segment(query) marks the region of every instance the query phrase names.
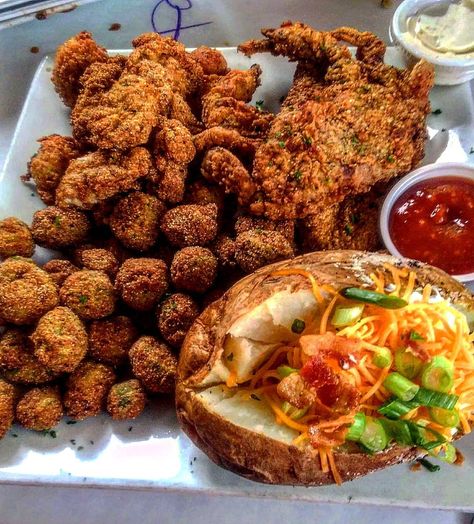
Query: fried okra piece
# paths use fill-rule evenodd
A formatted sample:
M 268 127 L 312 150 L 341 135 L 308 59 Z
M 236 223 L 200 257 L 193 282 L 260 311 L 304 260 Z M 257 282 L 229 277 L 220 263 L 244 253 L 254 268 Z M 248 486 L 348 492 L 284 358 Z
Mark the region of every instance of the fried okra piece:
M 186 247 L 175 253 L 170 269 L 171 275 L 171 279 L 176 288 L 190 292 L 203 293 L 213 285 L 217 274 L 217 260 L 213 254 L 209 249 L 202 247 Z
M 151 248 L 155 243 L 159 233 L 159 226 L 161 218 L 166 210 L 165 206 L 157 197 L 141 192 L 134 192 L 121 199 L 114 208 L 110 220 L 110 226 L 114 234 L 120 241 L 127 248 L 139 251 L 145 251 Z
M 4 380 L 0 378 L 0 439 L 4 436 L 11 426 L 13 422 L 15 414 L 14 404 L 15 404 L 15 387 Z
M 180 293 L 175 293 L 163 301 L 157 311 L 157 322 L 158 328 L 164 340 L 174 348 L 179 348 L 183 342 L 186 335 L 190 327 L 199 314 L 199 309 L 197 304 L 190 296 Z
M 58 289 L 48 273 L 35 265 L 33 261 L 17 257 L 12 257 L 0 264 L 0 316 L 7 322 L 19 325 L 32 324 L 48 311 L 56 306 L 58 302 Z
M 118 366 L 122 364 L 126 361 L 130 348 L 138 336 L 138 332 L 131 319 L 125 316 L 117 316 L 106 319 L 93 321 L 90 325 L 89 332 L 89 350 L 91 357 L 100 362 L 114 366 Z
M 160 342 L 155 338 L 151 336 L 141 336 L 133 345 L 130 351 L 129 355 L 133 373 L 141 382 L 144 386 L 146 390 L 152 393 L 171 393 L 174 391 L 177 366 L 177 359 L 166 344 Z
M 184 203 L 187 204 L 203 205 L 208 204 L 216 204 L 219 218 L 222 216 L 224 210 L 225 200 L 225 195 L 223 189 L 218 186 L 206 183 L 204 180 L 198 179 L 188 185 L 184 197 Z
M 119 264 L 117 259 L 112 252 L 101 248 L 94 248 L 90 249 L 85 249 L 80 252 L 81 266 L 85 269 L 101 271 L 107 274 L 110 278 L 114 278 L 119 268 Z
M 42 268 L 44 270 L 49 274 L 51 278 L 58 287 L 61 287 L 65 280 L 69 276 L 75 272 L 79 271 L 78 267 L 68 260 L 57 259 L 53 259 L 45 264 Z
M 69 276 L 65 281 L 60 291 L 60 299 L 62 304 L 68 307 L 83 320 L 99 319 L 111 315 L 115 308 L 116 297 L 113 286 L 107 274 L 101 271 L 85 270 L 81 270 Z
M 27 225 L 22 221 L 14 217 L 9 217 L 0 221 L 0 258 L 7 258 L 13 256 L 32 257 L 34 250 L 34 244 L 31 232 Z
M 63 400 L 67 415 L 77 420 L 81 420 L 90 417 L 98 415 L 105 406 L 108 393 L 116 379 L 115 374 L 111 368 L 103 364 L 88 361 L 84 361 L 69 377 L 67 382 L 65 395 Z
M 48 382 L 52 380 L 56 377 L 55 373 L 43 364 L 34 356 L 32 344 L 27 334 L 23 331 L 17 328 L 6 329 L 0 340 L 0 369 L 5 377 L 11 382 L 21 384 L 40 384 Z
M 293 249 L 289 241 L 280 233 L 276 231 L 251 230 L 238 235 L 235 242 L 236 251 L 235 252 L 235 258 L 240 267 L 246 272 L 250 273 L 263 266 L 277 261 L 293 257 L 294 253 Z
M 73 209 L 61 209 L 55 206 L 51 206 L 40 210 L 34 214 L 31 229 L 33 238 L 37 244 L 43 247 L 51 249 L 60 250 L 64 248 L 78 245 L 84 242 L 87 237 L 91 227 L 90 222 L 86 215 L 80 211 Z
M 60 393 L 57 387 L 46 386 L 31 389 L 20 399 L 16 407 L 16 417 L 19 423 L 25 428 L 36 431 L 43 431 L 51 428 L 57 425 L 60 421 L 63 415 L 63 407 Z
M 189 204 L 191 205 L 181 205 L 167 211 L 162 220 L 161 225 L 161 229 L 171 244 L 181 247 L 194 246 L 203 246 L 211 242 L 216 236 L 218 227 L 217 218 L 217 207 L 215 204 L 199 205 Z
M 109 392 L 107 400 L 107 410 L 113 419 L 118 420 L 134 419 L 140 415 L 144 409 L 146 402 L 146 395 L 143 387 L 137 379 L 132 379 L 120 383 L 114 384 Z
M 39 321 L 37 326 L 30 338 L 33 343 L 35 357 L 50 369 L 58 373 L 74 371 L 86 355 L 88 347 L 88 340 L 86 331 L 84 325 L 75 313 L 66 307 L 59 306 L 44 315 Z
M 283 220 L 275 221 L 261 217 L 241 215 L 237 219 L 234 227 L 237 236 L 247 231 L 254 230 L 276 231 L 282 234 L 290 243 L 294 243 L 295 227 L 295 220 Z
M 237 263 L 235 259 L 235 249 L 236 251 L 235 241 L 227 235 L 222 234 L 217 237 L 211 248 L 213 252 L 216 256 L 220 265 L 224 269 L 232 269 L 236 267 Z
M 115 281 L 115 289 L 126 304 L 133 309 L 140 311 L 146 311 L 152 309 L 167 290 L 168 288 L 168 273 L 166 264 L 161 259 L 145 258 L 138 259 L 129 259 L 124 262 L 120 268 Z
M 36 189 L 42 201 L 47 205 L 54 205 L 56 196 L 56 189 L 66 170 L 71 160 L 79 157 L 81 153 L 79 145 L 72 137 L 62 136 L 55 134 L 39 138 L 40 146 L 38 152 L 33 156 L 28 164 L 28 172 L 26 176 L 21 178 L 25 180 L 33 179 L 36 185 Z

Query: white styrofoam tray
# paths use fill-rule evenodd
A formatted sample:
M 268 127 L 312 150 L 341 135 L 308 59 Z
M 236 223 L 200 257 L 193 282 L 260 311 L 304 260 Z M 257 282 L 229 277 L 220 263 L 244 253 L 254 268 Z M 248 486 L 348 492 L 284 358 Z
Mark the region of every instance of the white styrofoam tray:
M 459 446 L 466 459 L 463 467 L 443 466 L 440 472 L 434 474 L 425 471 L 411 472 L 407 465 L 396 466 L 338 487 L 305 488 L 286 486 L 270 486 L 251 482 L 215 466 L 189 440 L 179 429 L 171 399 L 152 402 L 141 417 L 134 421 L 117 422 L 104 415 L 75 424 L 68 424 L 65 419 L 56 429 L 56 437 L 38 434 L 14 426 L 0 443 L 0 482 L 9 483 L 100 486 L 181 491 L 198 491 L 215 494 L 307 500 L 325 502 L 351 502 L 474 511 L 474 435 L 466 437 Z M 52 59 L 46 58 L 40 65 L 34 78 L 10 148 L 4 170 L 0 175 L 0 218 L 14 214 L 29 223 L 34 211 L 42 207 L 42 203 L 29 186 L 22 183 L 19 177 L 25 173 L 27 161 L 37 149 L 36 139 L 51 133 L 70 134 L 68 111 L 61 103 L 50 82 Z M 428 117 L 429 138 L 424 162 L 451 161 L 474 163 L 474 98 L 471 83 L 458 86 L 434 88 L 431 97 L 433 110 L 441 109 L 442 113 Z M 260 54 L 250 60 L 236 53 L 235 49 L 223 49 L 231 68 L 245 68 L 257 61 L 263 68 L 262 84 L 253 100 L 263 100 L 267 108 L 277 110 L 281 96 L 287 93 L 295 66 L 282 59 Z M 397 49 L 388 48 L 387 61 L 396 65 L 403 65 Z M 44 259 L 49 255 L 43 250 L 38 250 L 37 258 Z

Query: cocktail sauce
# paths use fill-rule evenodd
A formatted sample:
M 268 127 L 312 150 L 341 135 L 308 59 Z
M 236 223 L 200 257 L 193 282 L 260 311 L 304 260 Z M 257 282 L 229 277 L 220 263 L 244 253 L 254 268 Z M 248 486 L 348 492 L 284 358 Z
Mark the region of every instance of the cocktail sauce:
M 474 181 L 460 177 L 451 176 L 435 178 L 415 184 L 399 197 L 392 208 L 389 220 L 389 232 L 392 240 L 398 250 L 403 256 L 420 260 L 440 268 L 453 275 L 460 275 L 474 272 Z

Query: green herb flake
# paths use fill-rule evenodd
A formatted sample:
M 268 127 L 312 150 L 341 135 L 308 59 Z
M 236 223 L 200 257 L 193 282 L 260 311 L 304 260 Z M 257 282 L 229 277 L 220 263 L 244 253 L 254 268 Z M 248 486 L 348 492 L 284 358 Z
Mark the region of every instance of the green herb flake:
M 129 432 L 131 432 L 133 428 L 133 426 L 130 426 L 128 429 Z
M 234 357 L 234 354 L 231 352 L 226 358 L 227 361 L 232 362 Z
M 390 155 L 387 155 L 386 160 L 391 163 L 395 162 L 395 158 L 392 154 L 388 154 Z
M 250 395 L 252 399 L 259 401 L 261 401 L 261 400 L 257 395 L 252 393 L 251 395 Z
M 470 154 L 474 154 L 474 147 L 471 147 L 469 153 Z
M 51 430 L 49 433 L 52 438 L 56 438 L 57 436 L 57 432 L 55 430 Z
M 348 224 L 347 223 L 344 227 L 344 231 L 346 235 L 350 236 L 352 234 L 353 230 L 352 226 Z
M 356 213 L 354 213 L 350 215 L 350 222 L 355 225 L 359 223 L 361 219 L 360 215 Z
M 426 341 L 426 339 L 421 335 L 417 332 L 412 330 L 409 335 L 409 340 L 414 341 Z
M 80 451 L 81 451 L 85 448 L 82 446 L 78 446 L 77 450 Z
M 306 326 L 304 320 L 296 318 L 293 322 L 291 328 L 291 330 L 294 334 L 295 333 L 299 334 L 303 332 Z
M 56 216 L 54 220 L 54 226 L 58 228 L 61 227 L 61 218 L 60 216 Z
M 280 148 L 285 148 L 286 145 L 284 141 L 279 141 L 278 144 Z
M 80 304 L 85 305 L 88 301 L 88 297 L 84 295 L 80 295 L 79 298 L 79 300 Z
M 305 145 L 310 146 L 312 145 L 312 138 L 307 136 L 303 135 L 303 141 Z
M 18 436 L 18 434 L 14 433 L 12 433 L 11 436 L 15 438 L 19 437 Z
M 70 439 L 70 443 L 75 446 L 76 444 L 76 440 L 74 439 Z
M 441 469 L 439 465 L 432 464 L 431 462 L 423 458 L 421 458 L 416 461 L 419 463 L 424 467 L 430 472 L 436 472 L 440 470 Z
M 256 100 L 255 106 L 258 111 L 263 111 L 264 100 L 259 100 L 257 102 Z
M 440 115 L 442 112 L 442 110 L 438 108 L 439 109 L 434 109 L 436 110 L 432 111 L 432 115 Z
M 68 425 L 73 425 L 77 423 L 77 421 L 73 420 L 69 420 L 65 423 Z
M 300 170 L 296 170 L 292 175 L 292 177 L 296 182 L 300 182 L 303 176 L 301 171 Z

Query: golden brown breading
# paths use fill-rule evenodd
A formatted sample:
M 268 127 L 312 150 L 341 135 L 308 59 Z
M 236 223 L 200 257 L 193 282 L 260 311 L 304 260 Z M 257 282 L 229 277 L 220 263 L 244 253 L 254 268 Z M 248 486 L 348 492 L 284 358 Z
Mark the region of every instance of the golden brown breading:
M 202 100 L 202 120 L 206 128 L 210 128 L 218 126 L 238 130 L 241 135 L 256 138 L 265 136 L 275 115 L 247 104 L 251 99 L 253 94 L 260 82 L 261 67 L 254 65 L 249 70 L 232 70 L 213 84 Z
M 145 148 L 137 147 L 127 152 L 105 151 L 97 151 L 73 160 L 70 164 L 57 190 L 57 206 L 62 207 L 77 207 L 81 209 L 90 209 L 95 205 L 121 192 L 133 189 L 138 189 L 138 180 L 146 176 L 151 168 L 151 156 Z
M 137 379 L 132 379 L 120 383 L 114 384 L 109 392 L 107 400 L 107 410 L 113 420 L 120 420 L 133 419 L 139 416 L 145 408 L 146 400 L 146 395 L 142 385 Z
M 79 81 L 82 75 L 88 66 L 95 62 L 104 62 L 107 58 L 107 53 L 105 49 L 97 45 L 89 32 L 82 31 L 62 44 L 58 49 L 56 53 L 54 66 L 51 78 L 56 90 L 63 101 L 69 107 L 73 108 L 79 92 Z
M 130 307 L 139 311 L 147 311 L 153 308 L 159 300 L 168 289 L 168 270 L 166 265 L 161 259 L 145 258 L 136 259 L 130 258 L 123 263 L 117 274 L 115 282 L 115 289 L 125 303 Z
M 70 137 L 53 134 L 39 139 L 40 146 L 37 152 L 31 159 L 28 164 L 28 170 L 27 175 L 22 179 L 26 180 L 33 179 L 36 185 L 36 189 L 40 197 L 45 204 L 50 205 L 54 204 L 56 189 L 70 162 L 81 154 L 79 145 L 74 138 Z
M 166 344 L 159 342 L 156 338 L 149 336 L 143 336 L 134 343 L 129 354 L 134 375 L 140 380 L 146 389 L 152 393 L 172 393 L 174 389 L 177 365 L 177 359 Z
M 198 133 L 203 130 L 203 125 L 201 124 L 193 113 L 191 108 L 188 103 L 184 100 L 182 96 L 175 92 L 172 97 L 169 112 L 169 118 L 177 120 L 183 124 L 193 135 Z
M 139 251 L 145 251 L 151 248 L 155 243 L 159 233 L 159 227 L 160 221 L 166 210 L 165 205 L 157 198 L 151 195 L 139 191 L 128 194 L 117 203 L 110 217 L 110 228 L 114 234 L 120 241 L 127 248 Z
M 114 366 L 118 366 L 122 364 L 126 361 L 130 347 L 138 336 L 138 332 L 131 319 L 125 316 L 116 316 L 105 319 L 98 320 L 91 322 L 89 329 L 89 347 L 90 355 L 97 361 Z
M 287 56 L 292 60 L 306 61 L 305 65 L 298 68 L 296 80 L 279 114 L 274 120 L 266 142 L 260 147 L 255 157 L 252 174 L 258 189 L 251 211 L 274 218 L 299 218 L 317 213 L 321 204 L 327 207 L 344 199 L 347 195 L 367 192 L 373 184 L 406 173 L 416 165 L 422 157 L 425 137 L 425 119 L 429 110 L 428 93 L 433 83 L 432 67 L 422 62 L 416 65 L 413 70 L 400 70 L 383 64 L 384 44 L 374 35 L 346 28 L 342 28 L 329 32 L 318 32 L 303 24 L 286 22 L 280 28 L 262 30 L 268 40 L 247 42 L 241 48 L 247 55 L 257 51 L 266 51 Z M 346 40 L 358 46 L 357 59 L 352 58 L 348 47 L 339 44 L 339 40 Z
M 34 250 L 34 244 L 31 232 L 27 224 L 20 220 L 14 217 L 8 217 L 0 221 L 0 258 L 7 258 L 13 256 L 32 257 Z
M 228 71 L 227 61 L 224 56 L 219 50 L 205 46 L 199 46 L 188 55 L 199 64 L 203 71 L 204 75 L 225 75 Z
M 74 371 L 85 356 L 88 348 L 88 339 L 84 324 L 81 321 L 69 308 L 59 306 L 45 314 L 39 321 L 35 329 L 30 338 L 34 347 L 34 354 L 38 359 L 42 363 L 50 369 L 58 373 Z
M 4 331 L 0 338 L 0 369 L 3 370 L 20 368 L 25 359 L 24 357 L 25 353 L 29 353 L 31 350 L 27 333 L 18 328 L 9 328 Z
M 85 361 L 70 375 L 67 381 L 67 386 L 64 398 L 64 404 L 67 414 L 77 420 L 82 420 L 86 418 L 98 415 L 105 406 L 108 393 L 114 383 L 116 378 L 115 374 L 111 368 L 103 364 Z
M 253 159 L 256 150 L 261 143 L 260 139 L 254 139 L 242 136 L 236 129 L 228 129 L 224 127 L 217 126 L 212 128 L 207 129 L 193 137 L 197 153 L 202 153 L 211 148 L 220 146 L 242 156 Z
M 55 206 L 50 206 L 34 212 L 31 228 L 31 232 L 36 243 L 41 246 L 46 248 L 58 250 L 68 247 L 79 245 L 85 241 L 91 228 L 91 225 L 87 215 L 75 209 L 61 209 Z
M 203 293 L 212 286 L 217 275 L 217 261 L 211 250 L 203 247 L 194 246 L 190 247 L 186 247 L 176 252 L 170 267 L 171 280 L 177 289 L 187 291 L 193 293 Z
M 209 243 L 215 238 L 218 229 L 217 216 L 217 208 L 216 204 L 196 205 L 181 205 L 167 211 L 163 217 L 161 224 L 161 230 L 171 244 L 181 247 L 192 246 L 203 246 Z
M 52 259 L 41 268 L 49 274 L 51 278 L 58 287 L 61 287 L 66 278 L 73 273 L 80 270 L 73 263 L 68 260 L 56 259 Z
M 157 324 L 161 335 L 168 344 L 175 348 L 180 348 L 188 330 L 199 314 L 199 308 L 195 301 L 190 296 L 180 293 L 176 293 L 171 295 L 162 302 L 157 310 Z
M 114 292 L 114 288 L 107 274 L 101 271 L 87 270 L 80 270 L 70 275 L 63 284 L 60 291 L 60 297 L 61 303 L 69 308 L 82 319 L 87 320 L 103 318 L 113 313 L 115 307 L 116 297 Z
M 234 228 L 237 235 L 250 230 L 259 230 L 276 231 L 280 233 L 292 244 L 294 243 L 295 229 L 295 220 L 286 220 L 274 221 L 260 217 L 246 215 L 242 215 L 237 218 Z
M 225 195 L 223 189 L 215 185 L 207 183 L 208 182 L 200 178 L 191 183 L 187 184 L 183 202 L 186 204 L 196 204 L 198 205 L 213 204 L 217 205 L 218 217 L 221 218 L 223 214 L 225 205 Z
M 60 421 L 63 415 L 63 407 L 59 388 L 47 386 L 30 389 L 19 401 L 16 407 L 16 417 L 18 421 L 23 427 L 36 431 L 42 431 L 47 430 L 57 425 Z
M 15 257 L 5 260 L 0 266 L 0 316 L 6 321 L 17 325 L 32 324 L 48 311 L 56 306 L 58 302 L 58 289 L 47 272 L 36 266 L 33 261 L 19 257 Z
M 108 250 L 99 248 L 83 249 L 80 255 L 83 269 L 101 271 L 107 274 L 112 280 L 115 276 L 119 267 L 119 262 L 113 253 Z
M 0 439 L 2 438 L 11 426 L 13 422 L 15 414 L 14 403 L 15 405 L 15 388 L 10 384 L 6 381 L 0 378 Z
M 228 150 L 221 147 L 215 147 L 206 151 L 201 164 L 201 174 L 207 181 L 216 183 L 220 186 L 224 188 L 226 193 L 232 193 L 237 194 L 239 204 L 245 206 L 251 201 L 256 191 L 256 186 L 249 172 L 237 156 Z

